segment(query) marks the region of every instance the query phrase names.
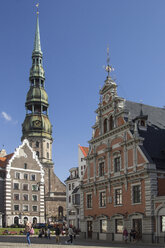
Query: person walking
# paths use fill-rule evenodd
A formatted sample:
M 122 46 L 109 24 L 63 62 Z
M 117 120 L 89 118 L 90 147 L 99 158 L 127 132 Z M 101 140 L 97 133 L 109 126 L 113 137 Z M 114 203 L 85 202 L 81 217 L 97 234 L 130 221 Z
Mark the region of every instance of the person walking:
M 30 222 L 26 222 L 25 229 L 27 242 L 29 246 L 31 244 L 30 237 L 30 232 L 32 227 Z
M 48 227 L 47 232 L 47 238 L 50 239 L 50 229 Z
M 133 241 L 133 243 L 136 239 L 136 232 L 134 228 L 132 230 L 131 228 L 130 237 L 130 241 L 134 240 Z
M 126 244 L 127 243 L 128 237 L 128 232 L 125 226 L 123 233 L 123 237 Z
M 67 245 L 70 241 L 71 245 L 73 241 L 73 236 L 74 234 L 71 224 L 68 230 L 69 240 L 66 241 L 66 243 Z
M 60 232 L 59 225 L 57 225 L 55 231 L 56 239 L 56 243 L 58 243 L 59 245 L 60 239 Z

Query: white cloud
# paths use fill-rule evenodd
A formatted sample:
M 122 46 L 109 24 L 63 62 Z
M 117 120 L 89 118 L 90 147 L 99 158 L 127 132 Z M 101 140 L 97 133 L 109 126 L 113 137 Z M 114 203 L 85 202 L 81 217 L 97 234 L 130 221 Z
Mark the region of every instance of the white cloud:
M 6 112 L 2 112 L 1 114 L 3 118 L 7 121 L 11 121 L 12 120 L 11 116 L 9 116 Z

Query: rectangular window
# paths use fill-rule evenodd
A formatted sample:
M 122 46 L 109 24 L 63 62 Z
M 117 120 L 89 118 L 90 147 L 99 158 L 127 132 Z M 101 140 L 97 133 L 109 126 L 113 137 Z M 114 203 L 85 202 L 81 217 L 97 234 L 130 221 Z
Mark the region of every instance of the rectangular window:
M 115 205 L 121 205 L 122 203 L 122 189 L 116 189 L 115 192 Z
M 32 185 L 32 191 L 38 191 L 38 185 Z
M 28 195 L 27 194 L 23 194 L 23 199 L 24 201 L 28 201 Z
M 37 195 L 32 195 L 32 201 L 37 201 Z
M 69 184 L 69 190 L 71 190 L 71 184 Z
M 28 211 L 28 205 L 23 205 L 23 211 Z
M 36 212 L 37 210 L 37 206 L 32 206 L 32 211 Z
M 14 194 L 14 200 L 19 200 L 19 194 Z
M 99 174 L 100 178 L 102 176 L 104 176 L 104 162 L 101 162 L 99 165 Z
M 106 205 L 106 192 L 104 191 L 102 192 L 100 192 L 100 207 L 105 207 Z
M 74 183 L 72 183 L 72 191 L 74 188 Z
M 106 233 L 107 231 L 107 220 L 100 220 L 100 233 Z
M 14 190 L 19 190 L 19 183 L 14 183 Z
M 28 184 L 23 184 L 23 189 L 24 191 L 28 191 Z
M 161 232 L 165 232 L 165 216 L 160 216 L 160 228 Z
M 118 233 L 122 234 L 123 232 L 123 220 L 121 219 L 116 219 L 115 222 L 115 232 Z
M 115 159 L 114 157 L 114 172 L 117 173 L 115 172 L 120 172 L 120 157 L 116 157 Z
M 20 179 L 20 173 L 19 172 L 15 172 L 15 177 L 16 179 Z
M 141 189 L 140 185 L 136 185 L 132 187 L 133 195 L 133 202 L 134 204 L 142 202 L 141 201 Z
M 71 203 L 71 196 L 69 196 L 69 203 Z
M 32 174 L 30 179 L 32 180 L 30 181 L 35 181 L 36 179 L 36 175 L 34 174 Z
M 27 180 L 28 180 L 28 174 L 24 174 L 24 179 Z
M 27 169 L 27 163 L 24 163 L 24 169 Z
M 92 194 L 87 194 L 87 208 L 92 208 Z
M 15 211 L 19 211 L 19 205 L 14 205 L 14 209 Z

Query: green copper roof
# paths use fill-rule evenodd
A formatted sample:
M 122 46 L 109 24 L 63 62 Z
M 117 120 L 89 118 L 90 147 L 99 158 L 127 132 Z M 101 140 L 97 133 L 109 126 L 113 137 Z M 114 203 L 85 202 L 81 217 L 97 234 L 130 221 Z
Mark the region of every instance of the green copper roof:
M 32 87 L 31 87 L 28 92 L 27 94 L 26 101 L 27 103 L 32 101 L 35 102 L 35 101 L 39 102 L 39 101 L 48 105 L 48 96 L 44 88 Z
M 37 13 L 37 18 L 36 29 L 35 36 L 34 45 L 33 54 L 34 52 L 38 52 L 42 53 L 41 48 L 40 38 L 39 23 L 39 16 Z
M 22 140 L 26 137 L 45 137 L 51 140 L 52 140 L 52 126 L 47 116 L 43 115 L 39 115 L 31 114 L 30 115 L 26 115 L 26 117 L 22 126 L 23 135 L 22 136 Z

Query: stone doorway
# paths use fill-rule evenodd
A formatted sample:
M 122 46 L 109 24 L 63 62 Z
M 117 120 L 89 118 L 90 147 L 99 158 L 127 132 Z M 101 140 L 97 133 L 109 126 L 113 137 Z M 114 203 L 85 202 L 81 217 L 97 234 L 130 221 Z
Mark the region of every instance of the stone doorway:
M 142 238 L 142 219 L 133 219 L 133 227 L 137 234 L 136 233 L 136 238 L 137 240 L 141 240 Z
M 87 221 L 87 238 L 92 238 L 92 221 Z

